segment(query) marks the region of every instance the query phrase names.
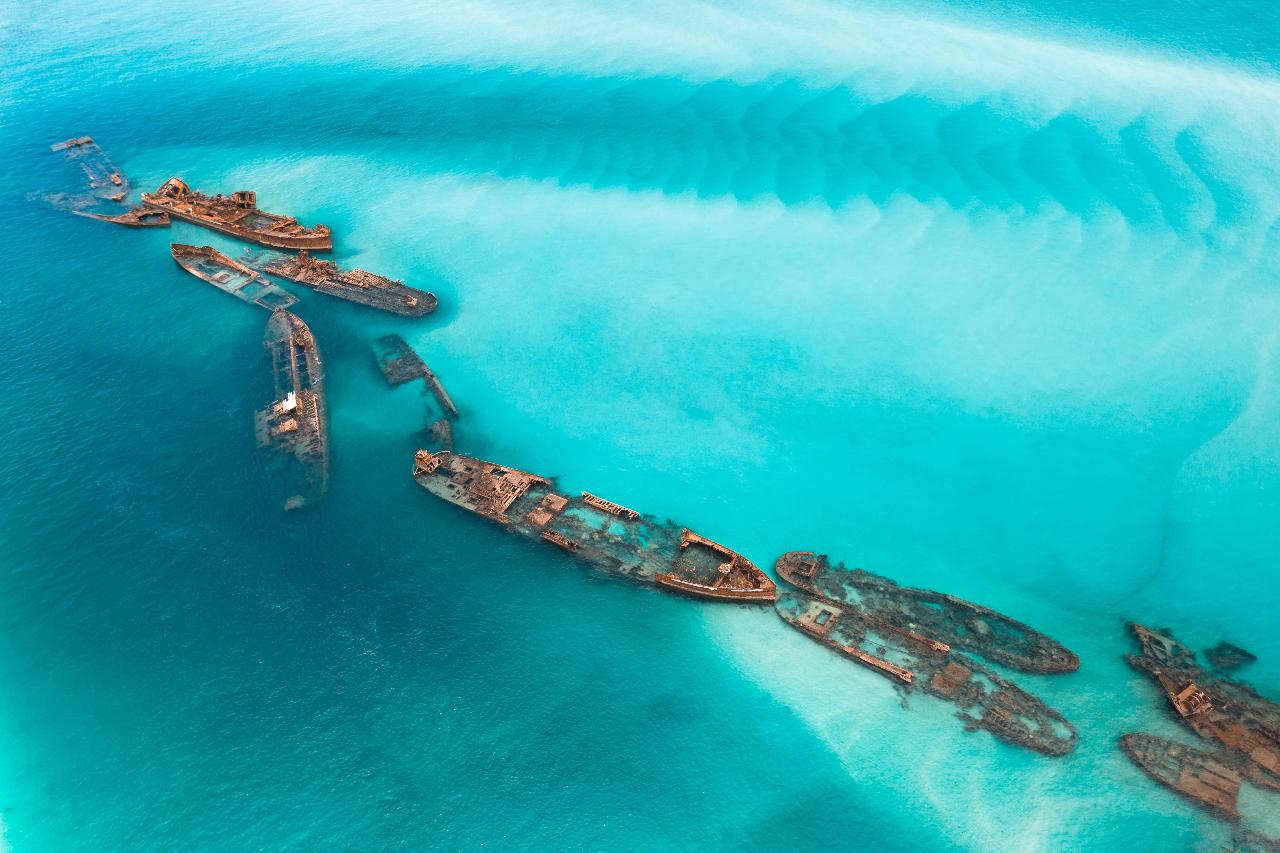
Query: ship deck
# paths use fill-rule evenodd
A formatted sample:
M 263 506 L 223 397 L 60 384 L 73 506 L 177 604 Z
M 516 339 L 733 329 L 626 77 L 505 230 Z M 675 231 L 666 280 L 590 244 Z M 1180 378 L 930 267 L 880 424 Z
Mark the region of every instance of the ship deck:
M 771 601 L 775 591 L 771 581 L 745 558 L 670 522 L 664 523 L 588 493 L 573 498 L 558 491 L 554 482 L 530 473 L 458 454 L 417 452 L 413 476 L 422 487 L 438 497 L 502 524 L 510 531 L 535 540 L 553 544 L 605 573 L 647 583 L 654 583 L 713 600 Z M 663 579 L 669 574 L 675 583 Z
M 657 573 L 669 570 L 677 558 L 679 549 L 679 530 L 659 525 L 649 518 L 622 519 L 577 498 L 561 495 L 548 486 L 538 485 L 530 489 L 513 503 L 509 511 L 513 530 L 531 538 L 543 539 L 546 532 L 556 533 L 575 545 L 572 552 L 576 557 L 609 574 L 652 583 Z M 564 508 L 556 512 L 546 510 L 548 496 L 564 500 Z M 549 517 L 545 524 L 537 524 L 541 517 L 535 514 L 541 508 Z
M 257 264 L 257 268 L 271 275 L 306 286 L 322 294 L 402 316 L 418 317 L 433 312 L 439 303 L 434 294 L 409 287 L 400 282 L 360 269 L 342 270 L 333 261 L 312 259 L 304 252 L 297 256 L 276 256 Z
M 780 593 L 774 609 L 785 622 L 816 641 L 900 684 L 903 689 L 921 691 L 956 705 L 958 717 L 970 728 L 983 728 L 1005 741 L 1047 755 L 1064 755 L 1074 748 L 1077 732 L 1063 716 L 1034 696 L 944 643 L 906 627 L 886 622 L 855 607 L 793 590 Z
M 268 322 L 264 343 L 272 359 L 275 403 L 258 413 L 257 421 L 260 443 L 274 448 L 287 456 L 294 493 L 285 503 L 286 510 L 312 504 L 326 494 L 328 481 L 328 448 L 323 365 L 315 340 L 305 323 L 285 310 L 276 310 Z
M 191 274 L 244 301 L 272 310 L 288 308 L 297 302 L 296 297 L 268 281 L 252 270 L 207 247 L 193 247 L 175 244 L 172 250 L 175 260 Z
M 261 210 L 256 205 L 256 195 L 249 191 L 238 191 L 229 197 L 211 196 L 191 189 L 179 179 L 173 177 L 153 193 L 143 193 L 141 200 L 147 207 L 167 212 L 173 217 L 208 228 L 238 239 L 280 249 L 305 249 L 315 251 L 328 251 L 332 249 L 332 238 L 327 226 L 305 227 L 292 218 Z
M 804 552 L 790 552 L 779 559 L 775 567 L 780 577 L 802 590 L 834 601 L 854 604 L 889 622 L 914 625 L 922 633 L 1000 664 L 1026 672 L 1043 674 L 1071 672 L 1079 668 L 1079 658 L 1059 643 L 1019 621 L 986 607 L 949 595 L 928 590 L 900 586 L 890 579 L 859 569 L 850 570 L 840 563 L 832 564 L 825 556 Z

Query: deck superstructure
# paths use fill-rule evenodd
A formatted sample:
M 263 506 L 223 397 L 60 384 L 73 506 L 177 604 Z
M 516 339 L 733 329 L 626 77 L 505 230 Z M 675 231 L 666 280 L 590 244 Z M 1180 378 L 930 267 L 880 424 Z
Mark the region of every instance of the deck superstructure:
M 306 286 L 320 293 L 404 316 L 419 317 L 434 311 L 438 303 L 434 294 L 409 287 L 398 281 L 360 269 L 343 270 L 333 261 L 313 257 L 304 249 L 296 255 L 278 256 L 265 259 L 256 266 L 266 273 Z
M 322 225 L 307 227 L 300 224 L 296 219 L 260 210 L 257 206 L 256 193 L 246 190 L 235 191 L 229 196 L 216 195 L 212 196 L 193 190 L 179 178 L 169 178 L 155 193 L 144 193 L 141 197 L 143 205 L 166 213 L 175 218 L 206 227 L 234 238 L 274 248 L 325 251 L 333 249 L 329 227 Z
M 271 405 L 255 413 L 255 429 L 259 446 L 277 451 L 289 472 L 291 493 L 285 502 L 285 509 L 290 510 L 313 504 L 327 492 L 329 461 L 323 363 L 314 336 L 303 321 L 288 311 L 280 309 L 273 312 L 268 322 L 264 342 L 272 360 L 275 398 Z
M 419 484 L 434 495 L 491 520 L 520 535 L 554 545 L 606 573 L 713 600 L 769 603 L 777 595 L 774 583 L 745 557 L 673 523 L 660 524 L 653 518 L 590 494 L 574 497 L 560 492 L 554 481 L 535 474 L 454 453 L 418 451 L 412 473 Z
M 296 297 L 269 281 L 259 273 L 209 246 L 197 246 L 176 243 L 171 245 L 171 253 L 175 261 L 186 271 L 225 292 L 242 300 L 270 310 L 288 308 L 297 302 Z

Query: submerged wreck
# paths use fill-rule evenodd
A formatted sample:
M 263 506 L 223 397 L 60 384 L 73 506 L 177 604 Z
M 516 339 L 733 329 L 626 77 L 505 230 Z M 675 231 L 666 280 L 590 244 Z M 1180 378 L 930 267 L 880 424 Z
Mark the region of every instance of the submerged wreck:
M 1228 671 L 1256 661 L 1257 657 L 1250 652 L 1240 647 L 1222 640 L 1216 645 L 1204 651 L 1204 655 L 1214 669 L 1221 671 Z
M 993 662 L 1029 673 L 1048 674 L 1076 671 L 1080 665 L 1078 657 L 1058 642 L 1022 623 L 988 608 L 947 594 L 900 586 L 891 580 L 859 569 L 850 571 L 841 563 L 832 565 L 825 555 L 799 551 L 786 553 L 777 561 L 775 568 L 779 576 L 801 590 L 840 603 L 847 603 L 883 621 L 918 631 L 949 645 L 983 657 Z
M 1140 733 L 1128 733 L 1121 737 L 1121 747 L 1130 760 L 1152 779 L 1177 794 L 1227 820 L 1235 821 L 1241 818 L 1237 803 L 1242 781 L 1240 773 L 1213 754 L 1168 739 Z
M 372 346 L 377 364 L 389 384 L 395 386 L 420 378 L 426 377 L 430 372 L 421 358 L 400 335 L 390 334 L 375 339 Z
M 439 498 L 494 521 L 514 533 L 551 544 L 606 573 L 702 598 L 727 601 L 772 602 L 777 594 L 773 581 L 742 555 L 673 523 L 659 524 L 651 517 L 586 492 L 574 498 L 560 492 L 552 479 L 449 452 L 417 452 L 413 472 L 417 484 Z
M 87 182 L 87 191 L 83 193 L 67 193 L 45 196 L 45 200 L 59 208 L 80 216 L 134 228 L 165 227 L 171 223 L 166 212 L 151 210 L 142 206 L 127 208 L 124 201 L 130 190 L 130 183 L 127 177 L 108 157 L 98 144 L 89 135 L 66 140 L 51 146 L 51 151 L 63 153 L 64 159 L 82 170 Z
M 839 602 L 801 592 L 785 591 L 779 595 L 775 607 L 782 619 L 808 637 L 890 679 L 906 692 L 919 691 L 952 703 L 958 708 L 956 715 L 969 730 L 984 729 L 1005 741 L 1052 757 L 1067 754 L 1074 748 L 1077 737 L 1074 727 L 1058 711 L 978 662 L 954 650 L 946 643 L 882 618 L 878 614 L 855 603 Z
M 434 294 L 408 287 L 401 282 L 360 269 L 342 270 L 332 261 L 313 258 L 304 249 L 296 256 L 275 257 L 264 262 L 260 268 L 267 273 L 311 288 L 320 293 L 404 316 L 416 317 L 425 315 L 436 309 L 438 301 Z
M 176 262 L 186 271 L 239 299 L 272 310 L 288 308 L 297 302 L 296 297 L 269 281 L 256 271 L 207 246 L 196 246 L 175 243 L 171 245 L 171 253 Z
M 426 399 L 427 423 L 426 432 L 437 450 L 451 450 L 453 435 L 452 421 L 459 419 L 459 411 L 437 375 L 430 370 L 418 354 L 400 336 L 392 334 L 377 338 L 373 344 L 374 355 L 379 368 L 390 385 L 397 386 L 420 378 L 424 380 L 423 393 Z
M 275 402 L 255 414 L 255 429 L 258 446 L 276 451 L 289 470 L 292 494 L 285 500 L 284 509 L 291 510 L 310 505 L 322 498 L 327 491 L 329 463 L 323 365 L 314 337 L 304 322 L 286 310 L 274 310 L 268 322 L 263 344 L 272 356 Z
M 1167 630 L 1157 631 L 1132 622 L 1129 626 L 1140 646 L 1140 653 L 1126 655 L 1127 662 L 1136 669 L 1149 675 L 1164 693 L 1176 717 L 1200 737 L 1218 743 L 1224 751 L 1223 759 L 1255 785 L 1280 792 L 1280 706 L 1260 696 L 1246 685 L 1209 672 L 1199 667 L 1193 652 L 1175 639 Z
M 107 214 L 81 210 L 71 210 L 76 215 L 133 228 L 164 227 L 170 226 L 170 219 L 168 213 L 152 210 L 139 206 L 114 214 Z
M 309 228 L 299 224 L 296 219 L 266 212 L 257 208 L 256 193 L 246 190 L 237 191 L 226 197 L 219 195 L 212 196 L 192 190 L 185 182 L 174 176 L 153 193 L 141 195 L 144 206 L 166 213 L 175 218 L 206 227 L 235 238 L 274 248 L 331 251 L 332 243 L 329 227 L 322 225 Z
M 96 198 L 119 203 L 125 199 L 130 189 L 130 185 L 126 176 L 118 169 L 101 148 L 89 135 L 69 139 L 51 146 L 51 151 L 63 153 L 65 159 L 79 167 L 83 172 L 87 180 L 90 193 Z

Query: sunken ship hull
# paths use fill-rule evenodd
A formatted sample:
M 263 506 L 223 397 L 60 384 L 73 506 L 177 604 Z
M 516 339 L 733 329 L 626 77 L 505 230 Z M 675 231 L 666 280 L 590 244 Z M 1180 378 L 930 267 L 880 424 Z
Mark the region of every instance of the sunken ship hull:
M 919 691 L 956 705 L 956 716 L 970 729 L 985 729 L 1004 741 L 1050 756 L 1066 755 L 1074 748 L 1077 736 L 1074 727 L 1057 711 L 988 668 L 939 641 L 880 618 L 859 606 L 787 590 L 779 595 L 775 607 L 782 620 L 810 638 L 888 678 L 905 691 Z
M 408 287 L 401 282 L 359 269 L 343 270 L 331 261 L 314 259 L 305 250 L 295 256 L 273 258 L 260 267 L 270 274 L 308 287 L 320 293 L 403 316 L 418 317 L 430 313 L 436 309 L 438 302 L 434 294 Z
M 62 153 L 65 159 L 79 167 L 85 176 L 90 194 L 100 200 L 122 203 L 130 191 L 129 179 L 109 158 L 92 137 L 86 136 L 69 139 L 51 146 L 51 151 Z
M 981 656 L 993 662 L 1029 673 L 1047 674 L 1071 672 L 1079 668 L 1079 657 L 1054 640 L 1023 623 L 983 606 L 943 593 L 900 586 L 890 579 L 858 569 L 850 571 L 839 563 L 832 565 L 826 556 L 808 552 L 789 552 L 777 560 L 775 568 L 780 577 L 805 592 L 835 601 L 853 604 L 883 620 L 911 628 L 947 644 Z
M 290 307 L 298 301 L 293 295 L 273 284 L 254 270 L 207 246 L 194 246 L 187 244 L 171 244 L 171 253 L 175 261 L 185 270 L 198 278 L 239 299 L 273 311 Z
M 743 556 L 675 524 L 659 524 L 653 518 L 585 492 L 575 498 L 560 492 L 553 481 L 534 474 L 445 451 L 434 453 L 419 451 L 415 457 L 414 480 L 435 496 L 494 521 L 513 533 L 554 546 L 606 573 L 701 598 L 741 602 L 771 602 L 777 594 L 773 582 Z
M 133 228 L 166 227 L 171 223 L 167 213 L 142 206 L 127 207 L 125 201 L 131 189 L 129 178 L 110 159 L 92 137 L 85 136 L 66 140 L 51 146 L 52 152 L 61 152 L 65 160 L 77 166 L 84 176 L 86 182 L 85 191 L 78 193 L 60 193 L 44 196 L 45 200 L 57 207 L 79 216 Z
M 1133 763 L 1152 779 L 1180 796 L 1226 820 L 1235 821 L 1241 817 L 1237 804 L 1242 778 L 1240 773 L 1212 754 L 1168 739 L 1140 733 L 1128 733 L 1121 737 L 1121 748 Z
M 1245 684 L 1208 672 L 1199 666 L 1193 653 L 1166 630 L 1157 631 L 1132 622 L 1129 626 L 1139 644 L 1141 652 L 1125 656 L 1133 668 L 1150 676 L 1165 696 L 1174 715 L 1194 733 L 1221 746 L 1224 760 L 1255 785 L 1280 792 L 1280 705 L 1260 696 Z
M 286 310 L 281 309 L 273 312 L 268 322 L 263 342 L 272 359 L 275 396 L 274 403 L 255 414 L 255 430 L 259 446 L 276 451 L 289 471 L 291 495 L 285 500 L 284 509 L 291 510 L 314 504 L 327 493 L 329 460 L 323 364 L 315 339 L 304 322 Z
M 120 225 L 131 228 L 169 227 L 171 223 L 169 213 L 153 210 L 143 207 L 136 207 L 114 215 L 77 210 L 70 211 L 79 216 Z
M 332 249 L 331 233 L 327 226 L 304 227 L 292 218 L 259 210 L 256 205 L 256 195 L 253 191 L 238 190 L 228 197 L 212 196 L 192 190 L 179 178 L 171 178 L 155 192 L 141 195 L 142 203 L 150 208 L 168 213 L 171 217 L 214 230 L 234 238 L 274 248 L 328 251 Z

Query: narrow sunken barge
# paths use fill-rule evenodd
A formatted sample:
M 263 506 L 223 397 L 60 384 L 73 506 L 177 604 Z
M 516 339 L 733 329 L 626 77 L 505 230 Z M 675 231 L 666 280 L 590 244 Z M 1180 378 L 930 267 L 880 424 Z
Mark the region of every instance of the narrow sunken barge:
M 916 630 L 947 644 L 981 656 L 993 662 L 1028 673 L 1047 674 L 1071 672 L 1079 668 L 1079 657 L 1047 636 L 1018 621 L 983 606 L 943 593 L 900 586 L 890 579 L 858 569 L 850 571 L 841 563 L 832 565 L 825 555 L 797 551 L 784 554 L 777 562 L 775 568 L 779 576 L 791 584 L 811 594 L 837 602 L 848 603 L 884 621 Z
M 1259 787 L 1280 791 L 1280 706 L 1260 696 L 1245 684 L 1212 674 L 1199 666 L 1193 652 L 1174 638 L 1167 630 L 1157 631 L 1132 622 L 1129 627 L 1140 645 L 1141 653 L 1125 655 L 1128 664 L 1152 678 L 1163 692 L 1177 718 L 1200 737 L 1217 743 L 1223 750 L 1222 759 Z
M 408 287 L 401 282 L 360 269 L 342 270 L 332 261 L 313 258 L 304 249 L 296 256 L 283 256 L 269 259 L 260 267 L 264 272 L 308 287 L 320 293 L 403 316 L 420 317 L 437 309 L 438 301 L 434 294 Z
M 1239 820 L 1241 816 L 1237 805 L 1242 778 L 1239 772 L 1222 761 L 1218 756 L 1168 739 L 1140 733 L 1128 733 L 1121 737 L 1121 747 L 1130 760 L 1153 780 L 1188 800 L 1229 821 Z
M 147 207 L 164 212 L 175 218 L 206 227 L 235 238 L 273 248 L 327 251 L 333 249 L 329 227 L 322 225 L 310 228 L 300 225 L 295 219 L 257 209 L 256 192 L 245 190 L 236 191 L 227 197 L 220 195 L 211 196 L 190 189 L 186 183 L 175 177 L 164 183 L 155 193 L 143 194 L 140 199 Z
M 520 535 L 551 544 L 609 574 L 708 599 L 745 602 L 772 602 L 777 595 L 773 582 L 744 556 L 675 524 L 658 524 L 653 518 L 585 492 L 575 498 L 559 492 L 554 481 L 530 473 L 446 451 L 434 453 L 419 451 L 415 457 L 413 477 L 423 488 L 442 499 L 491 520 Z
M 956 715 L 969 730 L 984 729 L 1006 742 L 1050 756 L 1066 755 L 1074 748 L 1078 734 L 1066 718 L 1034 696 L 973 659 L 951 649 L 950 645 L 884 619 L 854 603 L 840 603 L 801 592 L 785 591 L 779 595 L 775 609 L 783 620 L 814 640 L 890 679 L 907 692 L 918 690 L 957 705 Z
M 196 246 L 175 243 L 171 245 L 171 253 L 176 262 L 186 271 L 239 299 L 272 310 L 288 308 L 297 302 L 296 297 L 272 283 L 254 270 L 207 246 Z
M 285 500 L 284 509 L 291 510 L 310 505 L 321 499 L 327 491 L 329 462 L 323 364 L 314 337 L 304 322 L 285 309 L 274 310 L 267 324 L 264 345 L 271 355 L 275 390 L 275 402 L 255 414 L 255 431 L 259 447 L 276 450 L 289 470 L 292 494 Z

